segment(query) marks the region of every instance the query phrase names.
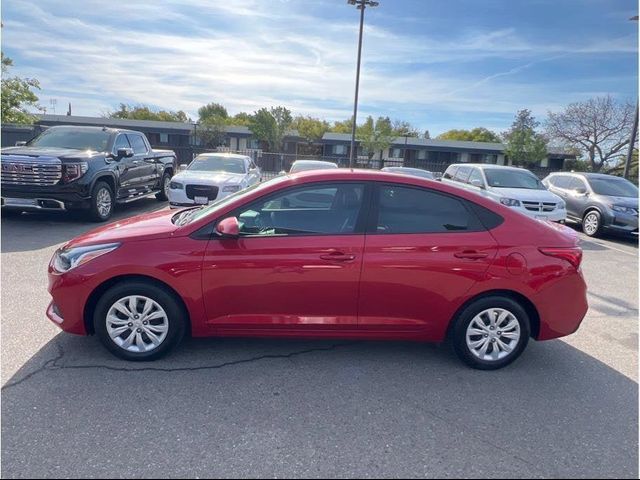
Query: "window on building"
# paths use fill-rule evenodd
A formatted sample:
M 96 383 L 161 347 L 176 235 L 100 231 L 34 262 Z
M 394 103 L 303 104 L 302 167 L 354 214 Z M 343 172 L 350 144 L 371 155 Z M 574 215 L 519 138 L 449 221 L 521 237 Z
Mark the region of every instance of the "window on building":
M 377 224 L 377 232 L 385 234 L 443 233 L 455 231 L 466 231 L 478 228 L 461 200 L 426 189 L 405 187 L 396 185 L 380 187 L 379 212 Z
M 333 153 L 336 155 L 345 155 L 347 151 L 347 149 L 346 145 L 334 145 L 333 149 Z
M 168 133 L 161 133 L 160 136 L 160 142 L 163 143 L 169 143 L 169 137 Z

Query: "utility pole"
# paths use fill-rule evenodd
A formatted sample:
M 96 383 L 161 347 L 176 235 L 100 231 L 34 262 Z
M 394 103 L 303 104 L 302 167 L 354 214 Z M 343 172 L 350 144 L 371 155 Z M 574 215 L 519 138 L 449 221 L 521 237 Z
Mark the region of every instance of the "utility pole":
M 638 99 L 637 101 L 636 108 L 633 123 L 632 131 L 630 139 L 629 146 L 625 163 L 623 177 L 628 180 L 630 167 L 631 162 L 637 134 L 638 124 L 638 117 L 639 113 L 638 108 Z M 631 21 L 638 21 L 638 16 L 634 16 L 628 19 Z
M 367 0 L 348 0 L 349 5 L 357 5 L 357 7 L 360 11 L 360 17 L 359 38 L 357 60 L 356 80 L 354 104 L 354 113 L 352 119 L 352 130 L 350 152 L 349 167 L 354 168 L 355 146 L 355 140 L 357 121 L 357 111 L 358 103 L 359 85 L 361 58 L 362 44 L 364 18 L 364 13 L 367 6 L 371 7 L 375 7 L 379 4 L 377 1 Z

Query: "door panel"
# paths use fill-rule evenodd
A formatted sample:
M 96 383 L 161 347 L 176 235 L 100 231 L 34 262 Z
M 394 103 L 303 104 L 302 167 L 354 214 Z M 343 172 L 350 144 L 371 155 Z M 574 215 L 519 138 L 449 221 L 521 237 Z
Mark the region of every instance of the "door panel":
M 379 186 L 374 194 L 374 204 L 365 244 L 359 303 L 359 328 L 363 330 L 415 331 L 419 338 L 430 340 L 440 339 L 461 299 L 477 281 L 482 279 L 497 253 L 497 244 L 491 234 L 485 230 L 467 203 L 457 197 L 422 188 L 389 184 Z
M 488 232 L 471 232 L 473 233 L 386 235 L 368 235 L 366 239 L 359 305 L 359 327 L 366 329 L 415 329 L 430 337 L 438 337 L 457 308 L 455 301 L 464 295 L 477 282 L 481 280 L 497 253 L 496 242 Z
M 262 238 L 254 237 L 232 239 L 211 239 L 209 243 L 203 265 L 203 293 L 209 325 L 213 327 L 246 329 L 257 328 L 297 328 L 305 330 L 326 329 L 357 325 L 357 299 L 364 241 L 364 235 L 329 235 L 325 236 L 269 237 Z

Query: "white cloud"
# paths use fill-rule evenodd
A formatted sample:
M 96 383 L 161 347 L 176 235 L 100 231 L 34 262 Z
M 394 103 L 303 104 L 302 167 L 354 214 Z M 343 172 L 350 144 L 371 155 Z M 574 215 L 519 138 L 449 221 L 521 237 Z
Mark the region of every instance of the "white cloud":
M 58 110 L 72 100 L 74 113 L 95 114 L 117 106 L 119 102 L 148 104 L 187 112 L 195 118 L 198 107 L 212 100 L 225 104 L 231 112 L 252 111 L 263 106 L 285 104 L 296 113 L 343 119 L 351 114 L 355 68 L 357 22 L 319 20 L 303 10 L 298 2 L 178 0 L 153 3 L 131 1 L 126 3 L 91 0 L 83 3 L 81 12 L 73 3 L 61 9 L 59 3 L 46 0 L 36 2 L 5 2 L 3 46 L 22 60 L 15 68 L 16 73 L 41 79 L 44 105 L 49 97 L 59 98 Z M 425 35 L 415 38 L 369 23 L 365 35 L 360 115 L 397 113 L 396 117 L 422 118 L 422 112 L 443 111 L 474 114 L 507 115 L 522 107 L 537 108 L 564 103 L 548 90 L 514 77 L 539 63 L 562 56 L 635 51 L 636 46 L 626 38 L 594 42 L 587 45 L 533 44 L 519 37 L 513 28 L 471 32 L 443 41 Z M 511 67 L 488 74 L 461 69 L 463 64 L 498 58 L 512 62 Z M 150 18 L 167 28 L 145 28 Z

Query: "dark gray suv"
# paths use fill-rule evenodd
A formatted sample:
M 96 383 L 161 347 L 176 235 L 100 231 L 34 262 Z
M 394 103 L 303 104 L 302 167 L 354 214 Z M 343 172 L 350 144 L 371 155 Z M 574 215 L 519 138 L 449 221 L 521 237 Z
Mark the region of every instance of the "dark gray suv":
M 606 230 L 638 235 L 638 187 L 629 181 L 619 177 L 604 174 L 588 173 L 561 173 L 551 173 L 543 180 L 543 184 L 552 192 L 562 197 L 566 201 L 567 215 L 567 220 L 574 221 L 582 224 L 583 232 L 589 236 L 597 236 Z

